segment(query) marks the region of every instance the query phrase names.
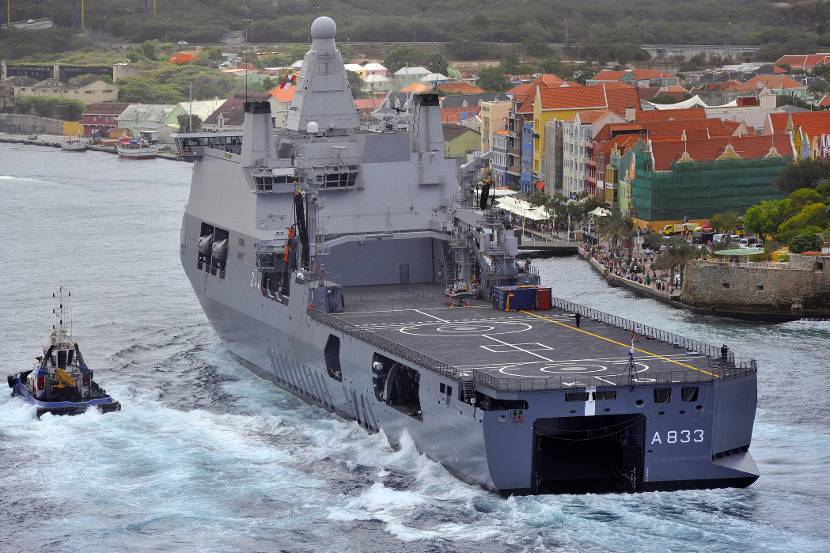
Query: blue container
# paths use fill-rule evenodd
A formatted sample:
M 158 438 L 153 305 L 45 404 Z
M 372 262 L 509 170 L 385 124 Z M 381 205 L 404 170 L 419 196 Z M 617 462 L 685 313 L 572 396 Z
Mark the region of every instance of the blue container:
M 521 310 L 530 310 L 535 309 L 536 304 L 537 288 L 533 287 L 505 286 L 500 287 L 496 287 L 494 291 L 493 308 L 504 311 L 508 309 L 512 311 Z

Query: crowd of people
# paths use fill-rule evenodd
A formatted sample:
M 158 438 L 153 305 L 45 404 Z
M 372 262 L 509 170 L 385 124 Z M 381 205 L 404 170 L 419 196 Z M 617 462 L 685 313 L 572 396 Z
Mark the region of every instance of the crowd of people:
M 654 267 L 657 256 L 656 252 L 645 250 L 637 252 L 629 258 L 626 251 L 614 251 L 600 245 L 586 245 L 585 249 L 587 254 L 605 268 L 609 274 L 647 286 L 659 291 L 671 294 L 680 288 L 680 274 L 672 274 Z

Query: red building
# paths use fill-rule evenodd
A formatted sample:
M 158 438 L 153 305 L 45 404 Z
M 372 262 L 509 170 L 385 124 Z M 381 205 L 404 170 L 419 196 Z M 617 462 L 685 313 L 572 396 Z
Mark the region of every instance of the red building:
M 111 129 L 118 127 L 117 117 L 130 105 L 127 103 L 107 102 L 95 103 L 88 105 L 82 119 L 81 124 L 84 130 L 84 136 L 88 137 L 92 135 L 96 132 L 102 136 L 106 137 Z

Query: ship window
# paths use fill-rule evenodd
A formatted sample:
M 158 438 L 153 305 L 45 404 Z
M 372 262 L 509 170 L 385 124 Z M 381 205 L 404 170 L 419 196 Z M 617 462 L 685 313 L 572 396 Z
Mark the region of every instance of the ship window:
M 654 388 L 654 399 L 655 403 L 667 403 L 670 401 L 671 393 L 671 388 Z
M 440 383 L 440 385 L 439 389 L 442 394 L 446 393 L 446 386 L 444 383 Z
M 340 341 L 339 337 L 330 334 L 324 349 L 324 356 L 328 375 L 332 378 L 338 381 L 342 381 L 342 371 L 340 363 Z
M 601 391 L 593 392 L 593 398 L 596 400 L 612 400 L 616 399 L 616 391 Z
M 681 387 L 681 395 L 682 401 L 687 402 L 694 402 L 698 400 L 699 387 Z
M 446 389 L 446 394 L 447 396 L 451 396 L 453 391 L 452 386 L 447 386 Z
M 502 399 L 494 398 L 480 392 L 476 392 L 476 403 L 482 411 L 495 411 L 518 410 L 524 410 L 528 409 L 528 404 L 526 400 Z
M 421 420 L 422 414 L 419 396 L 420 380 L 420 375 L 417 370 L 389 359 L 382 365 L 384 370 L 389 362 L 393 363 L 385 375 L 381 370 L 381 375 L 385 376 L 385 388 L 384 398 L 387 404 L 399 411 L 414 418 Z M 376 354 L 378 358 L 384 357 Z M 373 362 L 373 375 L 375 367 Z
M 588 392 L 566 392 L 565 395 L 565 401 L 588 401 L 589 397 Z

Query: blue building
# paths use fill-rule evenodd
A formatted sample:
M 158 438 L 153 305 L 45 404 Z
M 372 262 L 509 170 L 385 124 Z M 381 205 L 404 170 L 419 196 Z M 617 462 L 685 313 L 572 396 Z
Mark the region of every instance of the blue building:
M 523 194 L 530 195 L 533 193 L 533 126 L 532 122 L 525 122 L 521 132 L 521 170 L 519 182 L 520 190 Z

